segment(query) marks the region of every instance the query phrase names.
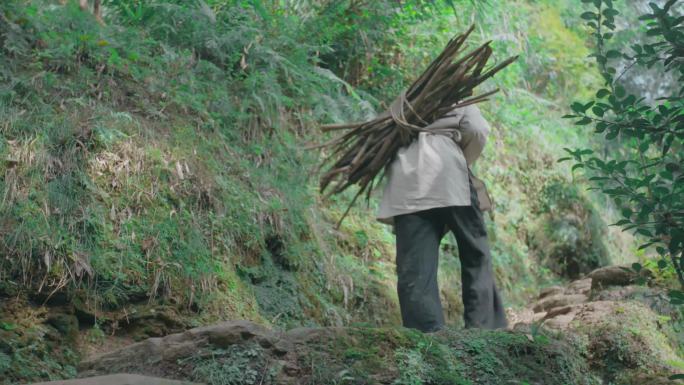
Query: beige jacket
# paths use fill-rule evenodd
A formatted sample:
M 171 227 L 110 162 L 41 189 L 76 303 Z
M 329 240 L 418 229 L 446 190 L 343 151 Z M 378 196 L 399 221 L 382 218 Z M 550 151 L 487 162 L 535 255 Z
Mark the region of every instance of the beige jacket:
M 378 220 L 391 224 L 394 216 L 440 207 L 455 206 L 471 206 L 469 184 L 469 167 L 473 165 L 482 153 L 490 127 L 475 105 L 471 105 L 455 109 L 425 128 L 433 130 L 457 128 L 454 133 L 435 134 L 422 131 L 416 140 L 399 150 L 394 161 L 388 166 L 386 183 L 377 216 Z M 491 208 L 491 202 L 481 181 L 473 177 L 473 183 L 477 190 L 481 209 L 485 210 Z

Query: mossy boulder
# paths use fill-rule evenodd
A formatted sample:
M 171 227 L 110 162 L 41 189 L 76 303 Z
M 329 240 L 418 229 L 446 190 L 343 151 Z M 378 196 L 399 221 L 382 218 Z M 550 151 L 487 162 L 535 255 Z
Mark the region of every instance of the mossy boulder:
M 661 318 L 648 307 L 642 303 L 634 301 L 595 301 L 556 309 L 548 313 L 542 324 L 546 327 L 558 330 L 560 333 L 574 335 L 579 339 L 580 350 L 585 352 L 591 370 L 602 378 L 605 383 L 630 383 L 630 378 L 647 374 L 656 375 L 660 373 L 672 373 L 683 364 L 670 338 L 671 332 Z
M 617 303 L 603 302 L 594 302 L 593 307 L 605 305 L 604 315 L 589 316 L 590 312 L 586 312 L 578 317 L 581 323 L 576 329 L 586 336 L 588 343 L 587 347 L 590 353 L 590 366 L 596 371 L 601 373 L 605 382 L 620 379 L 623 383 L 627 378 L 637 375 L 652 374 L 673 371 L 675 367 L 671 367 L 682 361 L 676 354 L 665 333 L 665 327 L 659 320 L 657 315 L 641 303 L 633 302 L 621 302 Z
M 634 283 L 639 274 L 628 266 L 611 265 L 613 266 L 606 266 L 595 270 L 588 274 L 587 277 L 592 279 L 592 291 L 598 291 L 604 288 L 612 286 L 626 286 Z

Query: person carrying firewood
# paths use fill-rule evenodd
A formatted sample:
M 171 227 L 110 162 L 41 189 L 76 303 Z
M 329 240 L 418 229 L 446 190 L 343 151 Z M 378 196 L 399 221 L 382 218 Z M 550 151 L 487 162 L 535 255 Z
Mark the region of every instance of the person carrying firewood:
M 485 193 L 477 194 L 485 186 L 471 174 L 470 168 L 482 152 L 489 127 L 475 104 L 487 100 L 497 89 L 473 96 L 473 89 L 516 60 L 517 56 L 510 57 L 493 66 L 486 65 L 493 52 L 489 41 L 467 52 L 465 42 L 474 29 L 473 24 L 467 31 L 451 39 L 443 50 L 406 90 L 402 91 L 386 111 L 365 122 L 321 125 L 322 131 L 347 130 L 335 139 L 315 147 L 332 149 L 323 159 L 320 168 L 329 165 L 320 178 L 319 190 L 326 197 L 340 193 L 352 186 L 358 186 L 356 193 L 337 223 L 338 229 L 358 197 L 365 194 L 368 200 L 376 185 L 385 175 L 388 179 L 378 212 L 378 220 L 394 223 L 397 247 L 398 292 L 403 324 L 426 332 L 438 331 L 445 325 L 437 281 L 439 243 L 449 229 L 456 235 L 461 263 L 465 326 L 491 329 L 507 327 L 507 323 L 501 299 L 495 285 L 490 252 L 482 212 L 490 203 Z
M 427 332 L 442 330 L 445 322 L 440 299 L 437 277 L 439 245 L 447 231 L 452 231 L 456 237 L 461 265 L 462 291 L 465 327 L 493 329 L 507 327 L 507 322 L 501 298 L 496 287 L 482 209 L 487 209 L 492 205 L 481 181 L 474 177 L 470 169 L 482 152 L 490 126 L 476 106 L 472 104 L 455 109 L 426 127 L 410 144 L 399 149 L 386 171 L 387 179 L 377 216 L 380 221 L 393 224 L 396 236 L 396 265 L 398 280 L 397 287 L 403 326 Z

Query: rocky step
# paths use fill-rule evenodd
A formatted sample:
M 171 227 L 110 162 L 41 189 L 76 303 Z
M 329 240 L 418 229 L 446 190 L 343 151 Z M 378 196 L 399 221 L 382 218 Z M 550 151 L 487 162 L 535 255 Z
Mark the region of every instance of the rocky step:
M 561 337 L 538 338 L 527 331 L 500 330 L 496 331 L 447 329 L 430 335 L 403 328 L 376 328 L 356 327 L 334 328 L 299 328 L 284 332 L 274 331 L 247 321 L 229 321 L 159 338 L 153 338 L 83 361 L 79 369 L 80 378 L 122 372 L 209 384 L 369 384 L 422 383 L 451 384 L 502 384 L 514 379 L 531 384 L 544 384 L 599 383 L 577 349 Z
M 668 312 L 669 308 L 663 311 L 652 303 L 655 298 L 664 298 L 662 290 L 647 288 L 643 286 L 634 285 L 640 276 L 645 278 L 649 275 L 647 270 L 643 270 L 639 273 L 624 265 L 602 267 L 593 271 L 584 278 L 576 280 L 565 286 L 552 286 L 541 290 L 537 299 L 523 315 L 516 318 L 516 321 L 525 324 L 540 322 L 543 326 L 564 330 L 573 319 L 570 315 L 574 314 L 570 309 L 581 308 L 578 305 L 598 300 L 622 301 L 627 300 L 640 300 L 659 313 Z M 651 300 L 643 301 L 647 298 Z
M 676 331 L 661 322 L 662 317 L 677 314 L 677 310 L 670 305 L 664 289 L 635 284 L 641 278 L 649 278 L 649 272 L 644 270 L 638 273 L 627 266 L 607 266 L 593 271 L 584 278 L 572 282 L 565 286 L 552 286 L 541 290 L 535 302 L 526 310 L 515 315 L 518 322 L 513 329 L 531 327 L 557 331 L 569 337 L 574 336 L 583 342 L 582 347 L 587 353 L 589 368 L 598 375 L 603 383 L 637 384 L 675 384 L 667 378 L 673 373 L 681 372 L 683 360 L 677 355 L 675 345 Z
M 626 269 L 610 267 L 563 287 L 557 286 L 543 290 L 534 306 L 537 325 L 522 321 L 511 330 L 488 331 L 447 329 L 431 335 L 403 328 L 299 328 L 288 331 L 274 331 L 249 321 L 230 321 L 157 338 L 151 338 L 81 362 L 78 379 L 54 383 L 69 385 L 92 384 L 207 384 L 290 385 L 347 383 L 352 384 L 394 384 L 398 383 L 481 384 L 526 383 L 533 385 L 618 383 L 627 385 L 646 384 L 671 384 L 667 377 L 684 365 L 667 340 L 670 336 L 661 323 L 654 304 L 633 300 L 649 288 L 632 285 L 635 276 L 625 277 Z M 653 292 L 643 298 L 654 298 Z

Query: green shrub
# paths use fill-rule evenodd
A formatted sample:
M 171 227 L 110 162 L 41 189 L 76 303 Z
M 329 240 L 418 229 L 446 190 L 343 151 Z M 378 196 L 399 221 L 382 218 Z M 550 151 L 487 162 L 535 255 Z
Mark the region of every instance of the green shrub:
M 567 118 L 578 118 L 576 125 L 593 125 L 595 134 L 602 138 L 603 151 L 588 149 L 566 149 L 571 156 L 563 159 L 576 161 L 573 169 L 584 168 L 596 188 L 610 196 L 621 209 L 622 219 L 614 224 L 626 230 L 632 229 L 647 240 L 640 248 L 654 247 L 665 265 L 671 262 L 678 274 L 680 282 L 684 286 L 684 180 L 682 150 L 684 143 L 684 127 L 682 120 L 684 109 L 684 88 L 673 87 L 658 95 L 625 90 L 622 78 L 641 67 L 650 68 L 655 66 L 665 73 L 672 73 L 681 80 L 684 75 L 684 33 L 682 26 L 684 19 L 676 6 L 677 0 L 667 1 L 662 8 L 655 3 L 650 3 L 651 10 L 639 17 L 647 23 L 646 30 L 630 48 L 609 46 L 616 29 L 616 16 L 621 13 L 614 8 L 612 1 L 593 1 L 594 8 L 582 14 L 596 39 L 595 57 L 605 81 L 604 87 L 598 90 L 594 99 L 586 103 L 574 102 L 571 107 L 573 111 Z M 624 68 L 617 73 L 621 61 Z

